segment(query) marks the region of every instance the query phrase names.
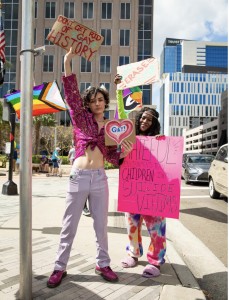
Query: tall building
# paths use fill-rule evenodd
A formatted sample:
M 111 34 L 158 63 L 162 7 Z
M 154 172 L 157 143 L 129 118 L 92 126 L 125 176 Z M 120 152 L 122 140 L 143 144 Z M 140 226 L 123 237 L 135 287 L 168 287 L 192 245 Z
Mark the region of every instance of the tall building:
M 99 49 L 95 58 L 92 62 L 87 61 L 81 57 L 76 57 L 73 62 L 72 66 L 73 72 L 77 74 L 81 91 L 92 85 L 99 85 L 103 84 L 110 92 L 110 97 L 114 103 L 116 87 L 113 83 L 114 77 L 117 72 L 117 66 L 127 64 L 152 57 L 153 41 L 153 0 L 136 0 L 132 1 L 128 0 L 104 1 L 97 0 L 93 1 L 73 1 L 59 0 L 45 1 L 34 1 L 34 49 L 45 44 L 46 50 L 44 54 L 35 58 L 34 81 L 36 85 L 45 82 L 56 80 L 61 87 L 61 78 L 63 74 L 63 59 L 65 50 L 49 42 L 46 38 L 52 27 L 58 15 L 63 15 L 80 23 L 88 27 L 101 34 L 104 38 L 103 43 Z M 0 89 L 1 97 L 11 88 L 20 88 L 20 59 L 19 55 L 21 42 L 21 0 L 5 0 L 3 7 L 3 15 L 5 27 L 6 41 L 6 59 L 11 62 L 11 67 L 6 72 L 4 86 Z M 151 85 L 142 86 L 144 104 L 151 104 L 152 98 Z M 111 107 L 110 116 L 113 117 L 114 104 Z M 63 122 L 64 116 L 63 112 L 60 121 Z
M 217 118 L 221 107 L 221 93 L 226 90 L 228 85 L 227 81 L 228 77 L 227 71 L 228 61 L 228 47 L 227 43 L 212 42 L 194 41 L 167 38 L 164 43 L 163 50 L 161 57 L 161 73 L 162 83 L 160 91 L 160 115 L 163 132 L 167 135 L 182 136 L 184 128 L 189 129 L 205 124 Z

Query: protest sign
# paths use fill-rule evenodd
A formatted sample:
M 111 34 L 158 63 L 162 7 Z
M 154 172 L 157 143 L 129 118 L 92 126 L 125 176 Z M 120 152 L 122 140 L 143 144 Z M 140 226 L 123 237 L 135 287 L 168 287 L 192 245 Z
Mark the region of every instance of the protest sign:
M 159 63 L 157 59 L 153 57 L 151 57 L 151 58 L 137 62 L 125 65 L 119 66 L 117 68 L 117 74 L 121 75 L 122 77 L 121 83 L 117 84 L 117 89 L 122 90 L 127 88 L 150 84 L 154 82 L 159 81 Z
M 143 215 L 160 216 L 174 218 L 179 218 L 180 194 L 180 189 L 182 162 L 183 144 L 183 137 L 164 137 L 157 139 L 154 137 L 144 136 L 137 136 L 132 152 L 125 158 L 120 168 L 119 179 L 118 211 L 143 214 Z
M 136 135 L 135 134 L 135 124 L 134 120 L 126 119 L 116 119 L 112 120 L 105 120 L 105 145 L 120 145 L 124 140 L 128 140 L 134 143 Z
M 59 46 L 67 50 L 69 50 L 72 46 L 73 53 L 83 57 L 89 61 L 92 61 L 98 49 L 102 43 L 104 38 L 101 35 L 85 26 L 73 20 L 71 20 L 61 15 L 59 15 L 51 30 L 46 39 Z

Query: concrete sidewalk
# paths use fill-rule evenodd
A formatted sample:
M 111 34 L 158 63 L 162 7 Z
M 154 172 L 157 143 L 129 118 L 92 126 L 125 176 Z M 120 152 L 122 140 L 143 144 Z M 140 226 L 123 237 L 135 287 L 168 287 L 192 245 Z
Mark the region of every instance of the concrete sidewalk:
M 137 267 L 129 269 L 123 269 L 120 263 L 121 259 L 126 255 L 125 251 L 127 236 L 124 217 L 123 213 L 117 212 L 118 177 L 118 170 L 108 170 L 107 174 L 109 179 L 110 197 L 108 225 L 109 235 L 109 253 L 111 257 L 111 266 L 119 275 L 119 283 L 107 283 L 99 276 L 94 273 L 96 249 L 92 218 L 82 215 L 67 269 L 68 275 L 59 287 L 52 289 L 46 288 L 46 282 L 52 271 L 58 244 L 62 218 L 65 206 L 65 198 L 68 176 L 58 177 L 49 177 L 39 174 L 33 175 L 33 223 L 32 227 L 33 233 L 32 249 L 33 253 L 33 299 L 105 299 L 129 299 L 133 300 L 146 299 L 152 300 L 156 299 L 165 300 L 201 300 L 206 298 L 200 289 L 197 282 L 188 268 L 176 251 L 168 236 L 167 239 L 167 247 L 166 262 L 161 269 L 161 276 L 153 279 L 149 279 L 141 277 L 144 266 L 147 264 L 146 255 L 141 258 Z M 19 196 L 8 196 L 0 194 L 0 280 L 0 299 L 19 299 L 19 280 L 20 276 L 19 267 Z M 143 243 L 145 251 L 148 247 L 149 240 L 147 232 L 144 230 Z M 0 186 L 7 181 L 7 177 L 0 176 Z M 18 175 L 12 180 L 18 184 L 19 190 Z

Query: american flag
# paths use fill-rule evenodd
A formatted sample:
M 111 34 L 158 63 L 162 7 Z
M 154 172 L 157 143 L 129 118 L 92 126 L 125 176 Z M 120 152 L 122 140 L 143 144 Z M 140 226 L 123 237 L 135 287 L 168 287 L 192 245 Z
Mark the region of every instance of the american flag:
M 0 5 L 0 58 L 4 64 L 6 59 L 5 54 L 5 36 L 3 23 L 2 14 L 2 10 Z

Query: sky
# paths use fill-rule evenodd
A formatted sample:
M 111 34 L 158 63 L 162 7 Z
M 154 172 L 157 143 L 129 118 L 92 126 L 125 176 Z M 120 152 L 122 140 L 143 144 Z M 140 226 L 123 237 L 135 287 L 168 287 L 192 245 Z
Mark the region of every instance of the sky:
M 154 0 L 154 26 L 153 49 L 153 56 L 159 59 L 163 48 L 163 44 L 166 38 L 173 38 L 194 40 L 203 41 L 210 41 L 219 42 L 221 41 L 228 42 L 228 5 L 227 0 Z M 160 82 L 153 85 L 153 102 L 159 109 L 159 90 Z

